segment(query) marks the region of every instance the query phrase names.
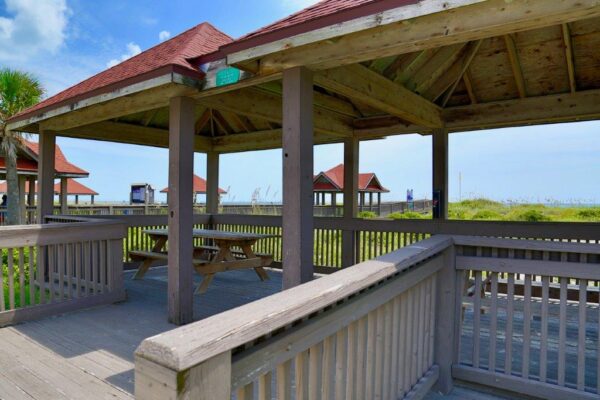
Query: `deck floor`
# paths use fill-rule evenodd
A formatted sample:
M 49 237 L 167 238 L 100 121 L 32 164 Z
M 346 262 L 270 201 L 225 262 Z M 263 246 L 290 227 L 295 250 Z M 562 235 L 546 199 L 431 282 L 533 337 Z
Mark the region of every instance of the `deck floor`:
M 149 272 L 143 281 L 131 281 L 132 272 L 126 273 L 127 301 L 117 304 L 89 309 L 0 329 L 0 399 L 16 400 L 21 399 L 132 399 L 134 370 L 133 353 L 143 339 L 176 327 L 167 322 L 166 269 L 158 268 Z M 270 281 L 261 282 L 252 269 L 217 274 L 206 294 L 195 297 L 194 318 L 199 320 L 275 293 L 281 290 L 281 272 L 269 271 Z
M 126 272 L 127 300 L 121 303 L 89 309 L 0 329 L 0 388 L 0 399 L 18 400 L 23 399 L 132 399 L 134 371 L 133 353 L 143 339 L 176 327 L 166 321 L 167 311 L 166 293 L 167 277 L 165 267 L 149 271 L 144 280 L 131 281 L 132 272 Z M 251 269 L 217 274 L 205 295 L 195 297 L 194 318 L 199 320 L 281 291 L 282 278 L 281 271 L 268 270 L 271 280 L 262 283 Z M 426 400 L 486 399 L 494 400 L 499 398 L 458 386 L 449 396 L 441 396 L 431 392 Z M 466 329 L 463 333 L 463 351 L 469 347 L 470 332 Z M 467 321 L 473 317 L 467 313 Z

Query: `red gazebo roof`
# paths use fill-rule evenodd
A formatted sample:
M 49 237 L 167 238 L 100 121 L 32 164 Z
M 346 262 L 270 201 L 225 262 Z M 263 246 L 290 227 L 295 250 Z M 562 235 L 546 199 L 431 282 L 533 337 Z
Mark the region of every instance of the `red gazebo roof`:
M 197 78 L 202 78 L 203 74 L 198 67 L 189 61 L 193 58 L 216 51 L 221 45 L 232 41 L 232 38 L 217 29 L 209 23 L 204 22 L 117 65 L 87 79 L 27 109 L 13 117 L 11 121 L 16 121 L 24 119 L 44 109 L 55 108 L 59 106 L 113 90 L 118 87 L 139 82 L 172 72 L 179 73 Z
M 196 175 L 194 175 L 193 180 L 193 189 L 195 194 L 206 194 L 207 187 L 207 183 L 206 180 Z M 227 192 L 220 188 L 218 190 L 219 194 L 226 194 Z M 168 187 L 160 191 L 162 193 L 168 193 Z
M 314 178 L 314 186 L 312 190 L 322 192 L 342 192 L 344 188 L 344 164 L 340 164 L 327 171 L 317 174 Z M 359 173 L 358 182 L 358 190 L 363 192 L 386 193 L 390 191 L 382 186 L 375 173 L 369 172 L 371 173 Z
M 72 196 L 76 195 L 81 196 L 98 196 L 98 192 L 96 192 L 83 184 L 79 182 L 74 179 L 69 178 L 67 181 L 67 194 Z M 6 181 L 0 183 L 0 193 L 6 193 Z M 54 194 L 60 194 L 60 182 L 54 185 Z M 25 191 L 29 193 L 29 180 L 25 184 Z M 37 193 L 37 182 L 35 186 L 35 190 Z
M 26 173 L 30 172 L 36 175 L 38 168 L 38 162 L 39 150 L 38 143 L 25 140 L 23 140 L 23 145 L 17 159 L 17 172 Z M 56 145 L 55 150 L 55 173 L 57 177 L 66 176 L 85 177 L 90 176 L 88 172 L 69 162 L 66 158 L 59 145 Z M 4 157 L 0 157 L 0 170 L 5 171 L 6 166 Z

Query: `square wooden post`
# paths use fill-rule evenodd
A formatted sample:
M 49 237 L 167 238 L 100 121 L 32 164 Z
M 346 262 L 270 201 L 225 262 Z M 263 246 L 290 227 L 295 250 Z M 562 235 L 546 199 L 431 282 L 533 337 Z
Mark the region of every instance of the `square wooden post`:
M 358 206 L 358 199 L 357 195 L 358 189 L 359 140 L 355 138 L 347 138 L 344 143 L 344 169 L 343 218 L 350 221 L 357 216 Z M 342 230 L 342 267 L 346 268 L 356 263 L 356 232 L 353 230 Z
M 68 184 L 67 178 L 61 178 L 60 183 L 60 200 L 61 214 L 65 215 L 68 214 L 68 193 L 67 182 Z
M 55 152 L 56 134 L 40 129 L 39 136 L 38 174 L 38 223 L 44 224 L 44 216 L 53 214 L 54 208 L 54 186 L 55 164 Z
M 213 152 L 207 152 L 207 172 L 206 213 L 211 215 L 218 214 L 219 200 L 219 194 L 218 190 L 219 186 L 219 153 Z
M 448 131 L 445 129 L 434 130 L 432 137 L 433 151 L 433 169 L 433 194 L 438 193 L 440 197 L 436 200 L 439 202 L 439 215 L 436 216 L 434 203 L 434 218 L 447 220 L 448 216 Z
M 28 192 L 27 205 L 30 206 L 34 206 L 35 204 L 35 194 L 36 178 L 32 176 L 28 178 Z
M 189 323 L 193 321 L 193 267 L 192 263 L 193 253 L 193 240 L 192 236 L 193 224 L 193 177 L 195 105 L 194 99 L 183 97 L 170 98 L 169 113 L 169 202 L 168 235 L 168 303 L 169 321 L 178 325 Z
M 20 174 L 18 178 L 19 198 L 19 224 L 27 224 L 27 214 L 26 210 L 27 206 L 27 202 L 26 183 L 27 177 Z
M 444 264 L 443 268 L 438 272 L 436 278 L 437 282 L 435 328 L 434 363 L 439 366 L 439 377 L 434 387 L 435 390 L 447 395 L 453 389 L 452 364 L 457 361 L 459 348 L 459 332 L 457 328 L 459 322 L 455 319 L 461 317 L 460 311 L 462 303 L 462 299 L 457 288 L 459 285 L 459 276 L 455 268 L 455 248 L 452 246 L 444 252 L 442 257 Z
M 282 236 L 283 289 L 290 288 L 311 280 L 313 276 L 313 176 L 313 79 L 312 72 L 305 68 L 299 67 L 284 71 L 283 76 L 283 200 Z

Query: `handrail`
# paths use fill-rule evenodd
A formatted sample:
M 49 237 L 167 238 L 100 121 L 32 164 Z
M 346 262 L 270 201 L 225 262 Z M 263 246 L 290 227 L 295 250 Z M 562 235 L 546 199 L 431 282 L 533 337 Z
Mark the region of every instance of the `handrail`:
M 184 371 L 209 359 L 225 351 L 230 350 L 284 327 L 364 290 L 377 283 L 408 269 L 429 258 L 439 254 L 453 244 L 449 236 L 436 236 L 405 248 L 341 271 L 334 275 L 324 277 L 215 316 L 203 320 L 144 340 L 136 351 L 136 357 L 151 361 L 175 371 Z

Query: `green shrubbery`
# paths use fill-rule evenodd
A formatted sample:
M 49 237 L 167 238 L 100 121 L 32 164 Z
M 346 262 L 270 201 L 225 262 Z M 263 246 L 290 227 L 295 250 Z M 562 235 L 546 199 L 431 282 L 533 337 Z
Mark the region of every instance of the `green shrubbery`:
M 392 213 L 387 216 L 387 218 L 398 220 L 403 219 L 422 219 L 431 218 L 431 214 L 422 214 L 417 212 L 409 211 L 404 213 L 395 212 L 397 213 Z
M 377 213 L 376 213 L 372 211 L 362 211 L 358 213 L 358 218 L 367 219 L 373 219 L 378 217 Z

